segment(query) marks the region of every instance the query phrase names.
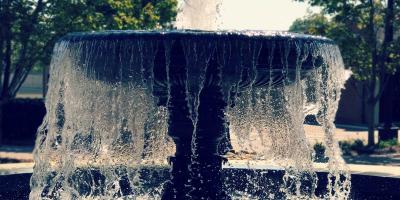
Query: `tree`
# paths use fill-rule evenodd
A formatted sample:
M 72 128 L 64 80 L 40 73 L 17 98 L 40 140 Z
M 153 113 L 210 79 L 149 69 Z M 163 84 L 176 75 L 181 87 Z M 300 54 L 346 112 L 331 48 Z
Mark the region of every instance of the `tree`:
M 329 37 L 336 41 L 341 49 L 344 61 L 346 66 L 351 68 L 354 74 L 355 78 L 364 82 L 367 88 L 367 96 L 366 101 L 369 113 L 368 126 L 368 145 L 375 145 L 374 136 L 374 131 L 376 127 L 376 118 L 377 114 L 375 108 L 381 97 L 390 77 L 400 69 L 398 59 L 399 45 L 400 41 L 398 36 L 395 37 L 396 31 L 399 32 L 399 19 L 400 3 L 393 0 L 309 0 L 308 3 L 312 6 L 320 6 L 322 10 L 321 14 L 312 15 L 305 19 L 298 20 L 292 25 L 291 30 L 316 34 L 324 35 Z M 303 2 L 305 0 L 295 0 Z M 329 20 L 326 16 L 330 16 Z
M 177 11 L 177 0 L 62 0 L 0 0 L 0 48 L 0 123 L 1 121 L 1 106 L 10 99 L 14 97 L 31 70 L 36 65 L 49 65 L 52 49 L 56 40 L 63 35 L 69 32 L 114 29 L 147 29 L 166 28 L 171 26 L 171 22 L 174 21 Z M 0 130 L 0 141 L 2 135 Z

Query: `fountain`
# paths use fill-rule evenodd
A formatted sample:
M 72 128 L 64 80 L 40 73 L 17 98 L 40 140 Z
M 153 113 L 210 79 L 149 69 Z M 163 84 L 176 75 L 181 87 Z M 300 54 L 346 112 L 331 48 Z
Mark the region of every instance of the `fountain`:
M 180 23 L 179 28 L 189 28 L 193 30 L 155 31 L 111 31 L 69 34 L 59 40 L 54 49 L 48 93 L 46 99 L 47 114 L 38 133 L 35 150 L 35 166 L 31 181 L 30 199 L 224 199 L 316 199 L 320 198 L 345 199 L 349 197 L 350 187 L 350 177 L 333 136 L 334 126 L 333 122 L 342 87 L 346 78 L 338 47 L 327 38 L 282 32 L 262 31 L 204 31 L 216 29 L 217 8 L 220 1 L 188 1 L 178 17 Z M 303 122 L 306 114 L 316 115 L 318 122 L 324 127 L 328 174 L 323 177 L 317 174 L 313 162 L 312 149 L 304 133 Z M 233 147 L 237 155 L 248 159 L 227 158 L 224 154 Z M 258 171 L 261 165 L 275 173 L 273 180 L 267 180 L 265 170 Z M 247 173 L 238 167 L 245 162 Z M 199 6 L 207 15 L 196 13 Z
M 333 121 L 345 75 L 338 47 L 330 40 L 325 38 L 282 32 L 254 31 L 204 31 L 182 30 L 178 31 L 112 31 L 70 34 L 60 39 L 55 48 L 51 66 L 50 85 L 46 101 L 47 115 L 37 137 L 34 173 L 31 180 L 31 199 L 213 199 L 256 198 L 247 190 L 235 191 L 226 187 L 222 166 L 227 159 L 219 155 L 218 146 L 222 139 L 231 140 L 235 150 L 239 152 L 251 152 L 251 159 L 281 167 L 285 171 L 275 193 L 258 194 L 260 198 L 297 198 L 304 199 L 317 198 L 316 191 L 318 180 L 313 164 L 312 151 L 304 133 L 303 124 L 305 114 L 315 114 L 319 123 L 324 126 L 329 170 L 325 198 L 347 198 L 349 194 L 349 178 L 337 144 L 333 139 Z M 243 178 L 247 188 L 263 187 L 253 178 Z M 169 181 L 165 181 L 166 157 L 171 165 Z M 228 161 L 224 168 L 234 165 Z

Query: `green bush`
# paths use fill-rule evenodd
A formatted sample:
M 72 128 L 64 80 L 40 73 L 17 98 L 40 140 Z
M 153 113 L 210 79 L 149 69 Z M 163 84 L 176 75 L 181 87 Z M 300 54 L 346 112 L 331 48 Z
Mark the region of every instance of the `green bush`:
M 352 153 L 361 154 L 368 154 L 373 153 L 373 148 L 370 148 L 366 145 L 365 145 L 363 141 L 359 139 L 357 139 L 353 141 L 340 141 L 339 144 L 342 151 L 343 155 L 352 155 Z
M 363 141 L 358 139 L 357 140 L 351 141 L 340 141 L 339 143 L 341 150 L 342 148 L 343 155 L 352 155 L 352 153 L 361 154 L 381 153 L 383 152 L 378 150 L 380 149 L 384 149 L 393 147 L 398 146 L 400 146 L 400 145 L 396 139 L 391 140 L 381 141 L 377 144 L 374 146 L 368 147 L 370 146 L 365 145 Z
M 351 155 L 351 150 L 352 152 L 351 146 L 352 144 L 348 141 L 339 141 L 339 145 L 342 151 L 343 155 Z
M 313 147 L 314 151 L 314 161 L 317 162 L 327 162 L 328 160 L 328 159 L 325 155 L 326 148 L 322 143 L 318 142 L 316 143 L 315 143 Z
M 397 140 L 398 139 L 393 139 L 391 140 L 381 141 L 377 144 L 377 148 L 381 149 L 386 148 L 387 148 L 400 145 Z
M 351 145 L 351 150 L 358 152 L 361 152 L 365 150 L 366 146 L 365 146 L 363 141 L 359 139 L 356 139 Z

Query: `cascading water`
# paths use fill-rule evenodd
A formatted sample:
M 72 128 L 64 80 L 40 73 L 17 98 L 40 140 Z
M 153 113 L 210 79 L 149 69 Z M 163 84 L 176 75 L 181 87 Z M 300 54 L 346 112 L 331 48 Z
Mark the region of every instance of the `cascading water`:
M 251 157 L 245 158 L 247 167 L 256 169 L 262 166 L 278 167 L 285 170 L 282 186 L 278 186 L 288 199 L 348 199 L 350 188 L 350 178 L 337 143 L 334 139 L 334 120 L 342 87 L 347 79 L 338 48 L 334 45 L 320 44 L 316 43 L 308 44 L 303 44 L 296 42 L 269 44 L 270 49 L 279 48 L 283 55 L 277 59 L 282 59 L 283 71 L 286 78 L 282 81 L 282 85 L 273 86 L 273 79 L 269 79 L 269 87 L 264 88 L 248 87 L 235 101 L 235 106 L 227 110 L 227 114 L 230 124 L 231 135 L 234 141 L 233 148 L 239 152 L 250 152 Z M 313 195 L 318 183 L 313 163 L 312 147 L 306 137 L 303 125 L 306 114 L 316 115 L 318 121 L 323 127 L 325 134 L 324 144 L 327 148 L 326 155 L 329 159 L 327 168 L 329 172 L 329 182 L 327 186 L 328 192 L 324 197 Z M 302 64 L 308 57 L 312 57 L 313 63 L 321 66 L 308 71 L 309 75 L 302 79 Z M 296 48 L 296 69 L 288 69 L 288 52 L 290 48 Z M 275 59 L 272 55 L 267 63 L 270 69 L 274 67 L 271 60 Z M 248 188 L 257 187 L 252 180 L 248 180 Z M 271 194 L 265 193 L 264 197 L 274 199 Z M 250 200 L 258 198 L 250 195 Z M 301 190 L 308 191 L 304 196 Z M 322 58 L 319 62 L 317 58 Z M 239 199 L 244 198 L 240 195 Z M 305 189 L 301 187 L 310 187 Z
M 167 167 L 166 158 L 174 153 L 174 145 L 167 135 L 168 127 L 169 106 L 172 100 L 173 85 L 183 85 L 183 97 L 187 102 L 192 125 L 196 127 L 202 90 L 214 81 L 206 73 L 213 68 L 217 71 L 223 100 L 227 103 L 225 113 L 234 150 L 238 152 L 251 152 L 251 162 L 266 163 L 271 166 L 277 166 L 285 170 L 282 183 L 276 183 L 281 195 L 266 193 L 258 196 L 278 199 L 283 196 L 289 199 L 316 199 L 320 198 L 345 199 L 349 193 L 349 178 L 336 141 L 333 140 L 334 118 L 340 94 L 345 78 L 343 65 L 338 48 L 328 39 L 278 32 L 195 32 L 191 31 L 171 32 L 151 32 L 126 31 L 67 35 L 56 44 L 52 61 L 49 89 L 46 101 L 47 114 L 38 134 L 35 150 L 35 166 L 31 184 L 30 199 L 159 199 L 162 193 Z M 322 197 L 316 197 L 314 191 L 318 183 L 313 163 L 312 150 L 305 136 L 303 124 L 305 114 L 315 114 L 325 130 L 329 175 L 328 193 Z M 226 188 L 233 199 L 258 199 L 246 190 L 236 191 Z M 249 188 L 263 187 L 253 179 L 241 179 Z M 176 61 L 185 69 L 183 78 L 172 78 L 177 74 Z M 178 47 L 183 53 L 182 60 L 175 61 Z M 236 161 L 229 161 L 227 167 L 234 166 Z
M 46 99 L 47 114 L 38 132 L 35 149 L 35 165 L 31 183 L 30 199 L 195 199 L 208 191 L 221 192 L 220 185 L 209 181 L 219 182 L 221 160 L 214 150 L 203 149 L 221 140 L 220 151 L 231 140 L 234 151 L 238 153 L 224 165 L 224 169 L 234 169 L 244 163 L 247 169 L 256 171 L 264 165 L 284 172 L 279 181 L 271 182 L 260 180 L 264 172 L 260 172 L 259 176 L 243 176 L 235 169 L 231 175 L 237 178 L 235 184 L 228 178 L 222 177 L 222 186 L 227 194 L 207 195 L 212 199 L 310 199 L 345 199 L 349 197 L 350 177 L 343 160 L 337 143 L 334 139 L 334 119 L 340 95 L 346 76 L 338 48 L 329 39 L 281 32 L 253 31 L 218 31 L 214 32 L 198 31 L 106 31 L 108 32 L 70 34 L 60 40 L 55 46 L 52 60 L 49 87 Z M 187 0 L 178 16 L 177 26 L 181 28 L 215 30 L 221 22 L 217 21 L 219 0 L 199 1 Z M 304 119 L 307 114 L 315 115 L 325 132 L 328 179 L 324 195 L 317 194 L 316 188 L 320 186 L 313 160 L 312 147 L 306 137 L 303 126 Z M 176 152 L 170 160 L 172 177 L 169 182 L 167 158 Z M 208 170 L 217 177 L 202 177 Z M 230 187 L 240 183 L 241 187 Z M 237 160 L 242 155 L 247 158 Z
M 136 172 L 141 166 L 149 164 L 155 167 L 161 164 L 166 164 L 166 159 L 174 150 L 170 139 L 166 136 L 167 120 L 166 108 L 155 106 L 151 91 L 142 83 L 148 79 L 152 79 L 150 71 L 142 70 L 143 65 L 149 66 L 152 55 L 156 50 L 152 41 L 144 43 L 140 41 L 133 41 L 123 44 L 113 41 L 60 41 L 55 48 L 52 60 L 48 94 L 46 98 L 47 114 L 39 131 L 35 151 L 35 171 L 31 181 L 32 189 L 30 199 L 73 199 L 80 197 L 100 196 L 111 199 L 119 194 L 129 197 L 135 191 L 131 191 L 127 194 L 123 187 L 136 188 L 131 186 L 129 180 L 141 179 Z M 122 78 L 138 81 L 118 81 L 110 82 L 104 81 L 104 74 L 96 74 L 85 68 L 89 64 L 104 68 L 103 73 L 118 72 L 111 75 L 117 79 Z M 119 71 L 107 70 L 115 61 L 127 67 Z M 128 52 L 131 56 L 127 59 Z M 122 48 L 125 52 L 119 51 Z

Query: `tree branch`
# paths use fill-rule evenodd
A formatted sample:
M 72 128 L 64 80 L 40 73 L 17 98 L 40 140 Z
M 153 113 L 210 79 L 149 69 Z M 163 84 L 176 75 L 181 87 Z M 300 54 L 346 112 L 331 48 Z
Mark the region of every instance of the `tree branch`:
M 5 99 L 8 98 L 8 93 L 9 79 L 10 75 L 9 73 L 11 68 L 12 44 L 12 40 L 13 36 L 11 30 L 12 23 L 11 10 L 11 2 L 8 0 L 3 4 L 3 16 L 2 16 L 4 21 L 2 24 L 2 35 L 5 47 L 5 51 L 4 53 L 2 62 L 4 62 L 4 79 L 2 83 L 1 99 Z
M 23 23 L 21 28 L 21 32 L 23 32 L 25 37 L 21 38 L 21 48 L 15 67 L 14 75 L 10 84 L 10 88 L 15 87 L 15 85 L 19 85 L 20 79 L 24 79 L 25 76 L 24 73 L 30 73 L 29 72 L 36 60 L 32 55 L 32 57 L 28 59 L 26 55 L 29 50 L 29 47 L 34 48 L 36 48 L 35 45 L 29 43 L 33 42 L 30 39 L 35 28 L 35 25 L 38 23 L 39 15 L 43 10 L 45 5 L 43 1 L 44 0 L 38 0 L 36 8 L 35 8 L 30 17 L 27 18 L 31 19 Z M 14 96 L 13 93 L 15 92 L 11 92 L 10 96 Z M 32 49 L 33 52 L 37 51 L 37 49 Z M 26 72 L 27 67 L 29 69 L 28 72 Z M 29 60 L 29 62 L 26 61 Z
M 11 96 L 15 96 L 21 86 L 27 77 L 29 73 L 33 66 L 39 58 L 42 55 L 52 46 L 57 37 L 55 34 L 51 39 L 48 40 L 42 50 L 37 53 L 36 54 L 32 59 L 29 60 L 32 61 L 19 69 L 24 70 L 20 73 L 20 77 L 17 78 L 13 80 L 12 84 L 10 84 L 10 94 Z
M 388 85 L 388 83 L 390 79 L 390 75 L 386 70 L 386 64 L 389 60 L 387 51 L 390 43 L 393 42 L 394 38 L 394 24 L 393 26 L 394 20 L 394 1 L 392 0 L 388 0 L 388 2 L 385 15 L 385 21 L 384 28 L 385 26 L 384 40 L 382 46 L 382 50 L 380 54 L 378 56 L 378 63 L 380 70 L 380 75 L 381 84 L 378 93 L 374 98 L 374 102 L 378 102 L 380 99 L 385 89 Z
M 369 98 L 369 102 L 374 104 L 375 102 L 375 94 L 377 78 L 377 51 L 377 40 L 376 35 L 374 22 L 375 10 L 374 2 L 373 0 L 369 0 L 370 11 L 369 14 L 369 21 L 368 25 L 369 35 L 369 42 L 371 46 L 372 65 L 371 68 L 371 80 L 369 86 L 370 93 Z

